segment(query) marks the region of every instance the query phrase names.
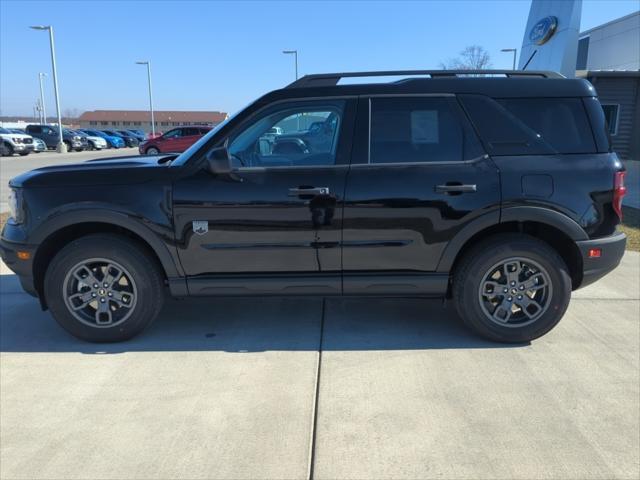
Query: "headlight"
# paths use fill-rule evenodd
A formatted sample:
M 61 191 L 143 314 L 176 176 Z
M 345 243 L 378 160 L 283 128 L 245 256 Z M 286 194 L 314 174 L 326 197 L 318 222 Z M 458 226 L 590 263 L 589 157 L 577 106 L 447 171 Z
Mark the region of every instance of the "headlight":
M 11 188 L 8 201 L 9 207 L 9 216 L 11 220 L 12 218 L 14 224 L 21 224 L 24 220 L 22 194 L 21 190 Z
M 18 137 L 14 137 L 13 139 L 12 137 L 13 142 L 17 144 L 22 143 L 23 139 Z

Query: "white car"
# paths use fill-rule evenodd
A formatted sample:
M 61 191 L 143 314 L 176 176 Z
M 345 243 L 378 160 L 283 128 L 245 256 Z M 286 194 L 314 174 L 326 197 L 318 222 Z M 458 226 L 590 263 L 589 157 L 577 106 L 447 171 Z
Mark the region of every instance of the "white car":
M 83 131 L 75 130 L 74 132 L 79 135 L 86 137 L 87 141 L 87 150 L 99 150 L 106 149 L 108 145 L 105 139 L 101 137 L 89 135 Z
M 0 128 L 0 137 L 2 141 L 0 145 L 1 154 L 4 156 L 12 156 L 15 152 L 22 156 L 28 155 L 30 153 L 34 150 L 33 138 L 29 135 L 20 133 L 14 133 L 4 128 Z

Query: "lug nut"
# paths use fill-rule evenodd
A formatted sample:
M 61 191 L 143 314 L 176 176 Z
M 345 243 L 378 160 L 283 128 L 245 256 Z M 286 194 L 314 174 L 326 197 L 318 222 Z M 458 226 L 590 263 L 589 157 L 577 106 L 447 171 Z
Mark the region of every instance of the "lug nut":
M 503 293 L 507 293 L 508 292 L 508 288 L 503 288 Z
M 507 299 L 508 301 L 512 301 L 513 299 L 510 295 Z
M 111 297 L 113 296 L 112 292 L 108 292 L 108 296 Z
M 513 280 L 511 283 L 511 286 L 515 286 L 516 284 L 515 280 L 514 282 Z
M 524 288 L 524 285 L 520 285 L 519 289 L 522 290 L 524 290 L 525 286 Z
M 104 300 L 106 299 L 102 298 L 100 299 L 101 303 L 104 303 L 106 301 Z
M 99 286 L 97 283 L 92 286 L 95 288 L 99 288 Z
M 518 295 L 517 297 L 520 301 L 521 299 L 522 301 L 523 297 L 522 295 Z
M 96 293 L 92 293 L 92 297 L 94 298 L 98 295 Z
M 106 284 L 105 282 L 103 285 L 104 288 L 107 288 L 108 286 L 107 282 Z

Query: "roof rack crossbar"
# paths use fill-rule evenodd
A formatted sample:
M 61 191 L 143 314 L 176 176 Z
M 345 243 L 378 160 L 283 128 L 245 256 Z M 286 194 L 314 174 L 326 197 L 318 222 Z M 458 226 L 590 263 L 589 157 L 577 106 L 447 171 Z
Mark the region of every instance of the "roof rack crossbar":
M 445 77 L 452 77 L 474 75 L 503 75 L 507 77 L 531 77 L 554 78 L 566 78 L 559 73 L 550 71 L 496 70 L 403 70 L 399 71 L 383 71 L 351 72 L 318 74 L 306 75 L 288 85 L 286 88 L 297 88 L 315 86 L 335 86 L 342 78 L 369 77 L 396 76 L 428 76 L 432 78 Z

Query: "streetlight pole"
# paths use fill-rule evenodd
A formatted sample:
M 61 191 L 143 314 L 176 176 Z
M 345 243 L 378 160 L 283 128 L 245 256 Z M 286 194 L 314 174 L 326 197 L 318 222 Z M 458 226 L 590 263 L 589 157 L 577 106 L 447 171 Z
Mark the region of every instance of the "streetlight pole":
M 152 93 L 151 70 L 151 66 L 150 61 L 139 61 L 135 64 L 142 65 L 147 65 L 148 80 L 149 100 L 151 118 L 152 132 L 152 136 L 155 137 L 155 122 L 154 117 L 153 100 Z
M 56 149 L 58 153 L 66 153 L 67 149 L 63 141 L 63 130 L 59 97 L 56 63 L 53 26 L 49 26 L 40 25 L 29 27 L 36 30 L 48 30 L 49 32 L 50 45 L 52 66 L 54 86 L 56 107 L 57 113 L 58 125 L 59 141 Z
M 513 54 L 513 64 L 512 69 L 515 70 L 516 70 L 516 64 L 517 48 L 507 48 L 505 49 L 501 49 L 501 52 L 512 52 Z
M 282 54 L 292 54 L 294 55 L 295 65 L 295 78 L 297 81 L 298 77 L 298 51 L 296 50 L 283 50 Z
M 46 124 L 46 111 L 44 99 L 44 95 L 43 82 L 44 77 L 47 74 L 42 72 L 38 74 L 39 78 L 40 94 L 41 119 L 41 124 Z

